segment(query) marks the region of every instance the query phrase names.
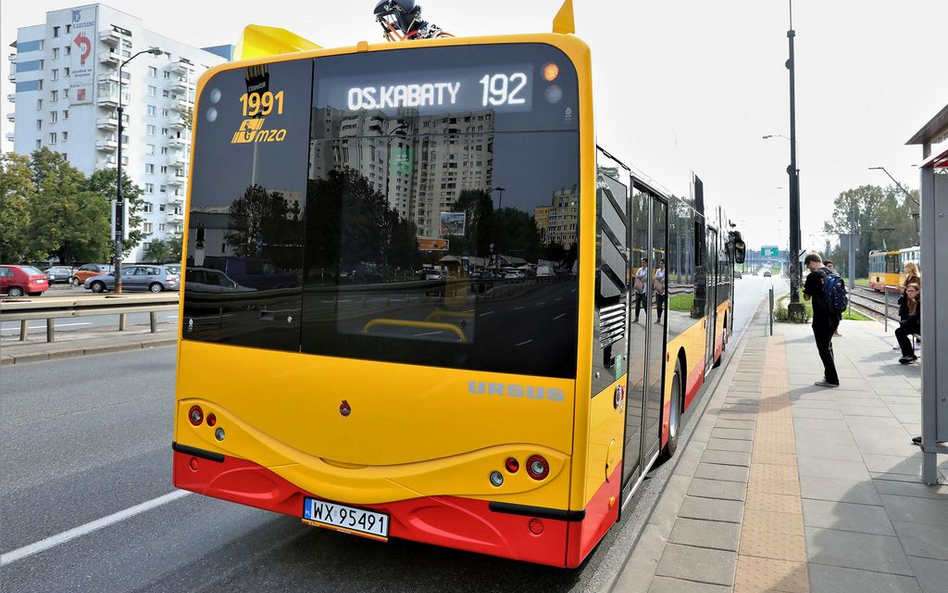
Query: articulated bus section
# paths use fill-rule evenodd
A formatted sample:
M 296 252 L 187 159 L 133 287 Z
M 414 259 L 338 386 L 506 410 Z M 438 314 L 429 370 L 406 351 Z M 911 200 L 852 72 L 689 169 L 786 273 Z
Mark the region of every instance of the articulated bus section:
M 319 50 L 220 66 L 203 76 L 197 93 L 176 388 L 174 482 L 179 488 L 300 518 L 300 522 L 379 540 L 395 537 L 555 566 L 578 567 L 619 517 L 624 504 L 658 456 L 674 454 L 683 414 L 727 341 L 734 245 L 721 212 L 705 208 L 701 180 L 695 177 L 687 199 L 655 189 L 594 143 L 589 49 L 577 38 L 563 35 L 526 35 Z

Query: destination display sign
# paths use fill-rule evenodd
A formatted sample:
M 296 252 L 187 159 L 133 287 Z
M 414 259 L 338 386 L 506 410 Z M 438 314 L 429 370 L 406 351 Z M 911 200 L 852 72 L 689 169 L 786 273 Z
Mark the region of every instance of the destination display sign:
M 499 112 L 531 111 L 533 104 L 533 66 L 528 63 L 494 68 L 482 67 L 441 71 L 398 72 L 325 79 L 317 76 L 318 103 L 329 107 L 346 109 L 350 111 L 377 110 L 392 112 L 406 108 L 413 108 L 423 113 L 489 110 Z

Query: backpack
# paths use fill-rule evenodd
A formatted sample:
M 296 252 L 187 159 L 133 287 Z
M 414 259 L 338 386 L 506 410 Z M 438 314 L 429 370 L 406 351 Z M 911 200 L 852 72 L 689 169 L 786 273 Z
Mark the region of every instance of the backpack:
M 826 306 L 829 311 L 838 315 L 844 313 L 848 306 L 848 296 L 843 278 L 834 272 L 827 272 L 823 274 L 823 299 Z

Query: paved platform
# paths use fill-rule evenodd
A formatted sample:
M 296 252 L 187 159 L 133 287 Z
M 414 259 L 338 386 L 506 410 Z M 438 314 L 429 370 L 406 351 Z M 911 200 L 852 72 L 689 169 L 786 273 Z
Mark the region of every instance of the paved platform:
M 812 385 L 823 377 L 810 326 L 775 324 L 773 337 L 765 334 L 765 322 L 759 315 L 742 340 L 674 472 L 613 590 L 625 593 L 744 593 L 770 591 L 790 593 L 943 593 L 948 590 L 948 486 L 925 486 L 921 481 L 921 452 L 909 440 L 920 433 L 920 366 L 898 364 L 893 335 L 876 322 L 845 321 L 833 345 L 842 386 L 832 390 Z M 948 460 L 941 459 L 941 480 L 948 485 Z

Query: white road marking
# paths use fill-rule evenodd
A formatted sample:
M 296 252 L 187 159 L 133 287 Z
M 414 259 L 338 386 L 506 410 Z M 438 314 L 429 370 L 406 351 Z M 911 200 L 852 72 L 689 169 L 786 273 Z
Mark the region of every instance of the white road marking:
M 92 325 L 92 322 L 74 322 L 70 323 L 56 323 L 55 328 L 59 328 L 69 326 L 73 326 Z M 29 330 L 40 329 L 45 329 L 46 327 L 45 323 L 41 325 L 31 326 L 28 327 Z M 3 331 L 13 331 L 18 332 L 20 327 L 9 327 L 2 330 Z
M 516 309 L 514 310 L 522 310 L 526 308 L 523 306 L 519 306 L 514 308 Z
M 191 494 L 191 491 L 177 490 L 164 495 L 101 518 L 34 543 L 3 554 L 0 558 L 0 567 L 44 551 L 111 525 L 118 523 L 134 516 Z
M 557 320 L 562 318 L 566 316 L 568 314 L 564 313 L 553 318 L 553 320 Z
M 496 312 L 494 311 L 487 311 L 489 312 L 482 313 L 478 316 L 481 317 L 482 317 L 493 314 Z
M 516 344 L 517 347 L 525 345 L 530 343 L 534 340 L 530 339 L 523 342 Z
M 437 335 L 441 333 L 440 329 L 439 331 L 428 332 L 422 333 L 413 334 L 413 336 L 418 337 L 423 337 Z

